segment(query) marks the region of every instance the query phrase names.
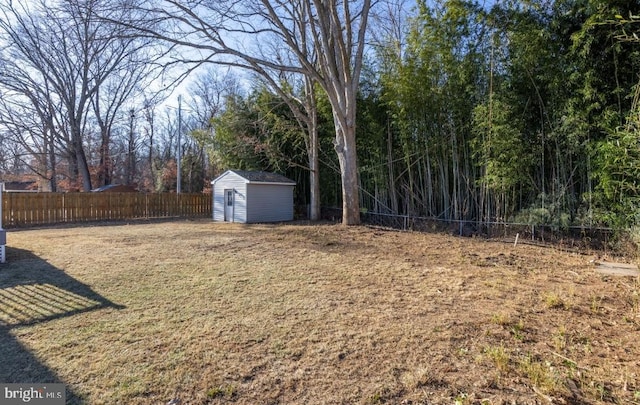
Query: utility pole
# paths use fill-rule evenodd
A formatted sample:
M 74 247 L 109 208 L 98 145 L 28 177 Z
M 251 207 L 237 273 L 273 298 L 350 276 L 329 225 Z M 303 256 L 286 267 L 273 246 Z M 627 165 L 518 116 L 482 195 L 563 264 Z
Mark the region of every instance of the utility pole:
M 178 132 L 177 165 L 177 186 L 176 190 L 177 194 L 181 194 L 181 139 L 182 125 L 181 106 L 181 102 L 182 98 L 180 94 L 178 97 Z

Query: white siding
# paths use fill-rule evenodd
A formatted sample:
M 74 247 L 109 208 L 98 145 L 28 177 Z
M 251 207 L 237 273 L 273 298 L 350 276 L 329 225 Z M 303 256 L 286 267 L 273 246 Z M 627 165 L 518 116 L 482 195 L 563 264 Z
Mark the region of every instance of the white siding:
M 247 222 L 272 222 L 289 221 L 293 220 L 293 185 L 279 185 L 271 184 L 249 183 L 247 186 L 247 210 L 248 214 L 247 218 Z
M 213 221 L 224 221 L 224 190 L 229 189 L 234 189 L 234 199 L 233 222 L 238 222 L 243 223 L 247 222 L 247 204 L 246 179 L 232 172 L 227 172 L 217 179 L 213 186 Z

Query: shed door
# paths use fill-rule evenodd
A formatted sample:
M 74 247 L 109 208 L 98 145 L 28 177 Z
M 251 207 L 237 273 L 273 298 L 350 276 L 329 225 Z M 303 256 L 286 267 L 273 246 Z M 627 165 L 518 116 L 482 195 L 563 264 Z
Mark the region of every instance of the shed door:
M 224 213 L 224 220 L 229 222 L 233 222 L 234 200 L 234 193 L 233 189 L 225 189 L 224 192 L 225 197 L 224 202 L 225 202 Z

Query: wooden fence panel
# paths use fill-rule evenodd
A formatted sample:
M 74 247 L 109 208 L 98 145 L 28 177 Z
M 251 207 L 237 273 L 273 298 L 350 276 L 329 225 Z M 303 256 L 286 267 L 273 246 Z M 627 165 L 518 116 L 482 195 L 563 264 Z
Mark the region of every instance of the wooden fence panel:
M 83 222 L 182 217 L 211 217 L 211 194 L 139 193 L 19 193 L 3 192 L 2 223 L 5 228 L 66 223 L 79 223 Z

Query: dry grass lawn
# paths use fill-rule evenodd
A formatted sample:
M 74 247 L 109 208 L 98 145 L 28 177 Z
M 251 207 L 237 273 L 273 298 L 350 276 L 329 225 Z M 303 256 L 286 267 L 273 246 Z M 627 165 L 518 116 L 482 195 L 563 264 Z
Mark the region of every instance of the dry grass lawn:
M 592 256 L 527 245 L 447 236 L 325 224 L 251 225 L 219 224 L 206 220 L 12 231 L 8 234 L 8 263 L 0 266 L 0 382 L 64 382 L 72 402 L 94 404 L 260 404 L 546 404 L 640 403 L 640 282 L 637 278 L 604 276 L 595 273 Z

